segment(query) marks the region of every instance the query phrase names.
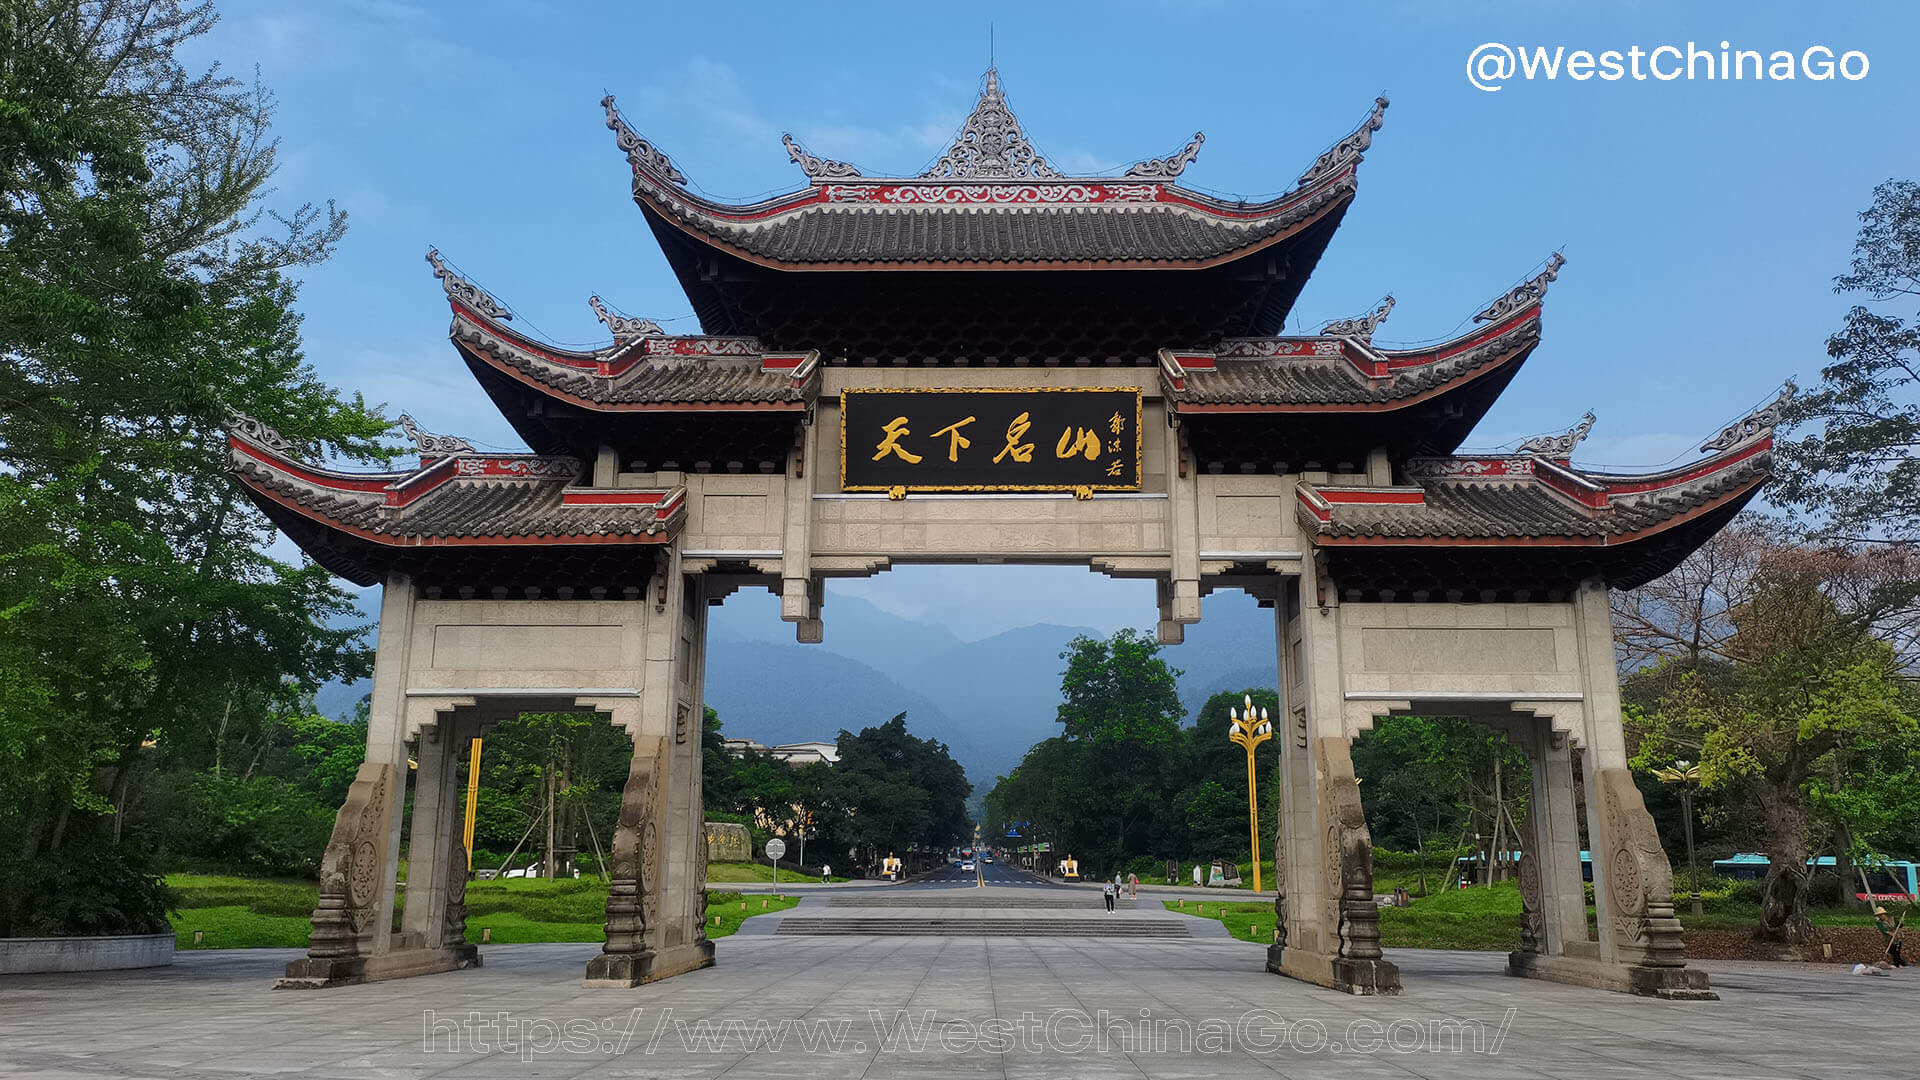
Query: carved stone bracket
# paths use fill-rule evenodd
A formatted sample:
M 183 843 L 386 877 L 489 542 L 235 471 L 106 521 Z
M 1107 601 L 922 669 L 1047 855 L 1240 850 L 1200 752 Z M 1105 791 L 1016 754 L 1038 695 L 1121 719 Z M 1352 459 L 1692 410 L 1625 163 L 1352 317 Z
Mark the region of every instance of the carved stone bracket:
M 397 767 L 390 763 L 363 762 L 350 787 L 323 855 L 319 878 L 319 901 L 312 917 L 312 930 L 307 957 L 289 963 L 281 987 L 312 987 L 359 982 L 366 978 L 366 961 L 371 956 L 383 891 L 392 819 L 397 804 L 396 789 L 403 782 Z
M 1682 930 L 1673 908 L 1671 867 L 1659 841 L 1653 820 L 1628 770 L 1621 768 L 1599 769 L 1597 776 L 1606 828 L 1603 876 L 1611 903 L 1610 922 L 1614 934 L 1616 955 L 1622 962 L 1657 967 L 1684 967 L 1685 961 Z

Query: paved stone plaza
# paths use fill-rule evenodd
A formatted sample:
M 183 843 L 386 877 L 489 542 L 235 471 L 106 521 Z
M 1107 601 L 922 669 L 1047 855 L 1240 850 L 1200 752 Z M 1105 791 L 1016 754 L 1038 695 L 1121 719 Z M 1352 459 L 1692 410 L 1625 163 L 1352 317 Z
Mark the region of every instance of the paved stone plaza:
M 597 944 L 489 946 L 484 969 L 310 992 L 269 990 L 293 950 L 184 952 L 175 967 L 98 976 L 25 976 L 0 980 L 0 1077 L 718 1077 L 805 1077 L 1308 1076 L 1373 1077 L 1901 1077 L 1915 1074 L 1909 1033 L 1920 988 L 1915 978 L 1861 979 L 1834 967 L 1706 963 L 1722 1002 L 1670 1003 L 1503 976 L 1501 954 L 1395 950 L 1408 988 L 1400 998 L 1352 998 L 1264 973 L 1261 946 L 1215 938 L 1171 942 L 963 937 L 842 938 L 752 934 L 719 941 L 718 966 L 633 990 L 583 990 L 579 974 Z M 1103 1009 L 1114 1026 L 1104 1050 L 1095 1043 Z

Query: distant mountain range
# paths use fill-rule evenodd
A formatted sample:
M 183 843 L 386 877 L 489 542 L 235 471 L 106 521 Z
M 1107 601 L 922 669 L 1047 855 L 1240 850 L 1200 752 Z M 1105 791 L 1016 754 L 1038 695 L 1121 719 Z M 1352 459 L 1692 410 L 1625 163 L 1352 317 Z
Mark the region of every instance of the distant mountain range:
M 1032 744 L 1059 732 L 1055 716 L 1060 697 L 1061 654 L 1076 635 L 1100 636 L 1089 627 L 1043 623 L 1023 626 L 974 641 L 962 641 L 942 625 L 893 615 L 862 599 L 835 595 L 825 607 L 826 641 L 818 646 L 794 643 L 792 625 L 779 621 L 777 601 L 768 594 L 741 593 L 713 613 L 709 631 L 705 701 L 719 712 L 725 733 L 770 744 L 834 738 L 841 729 L 859 730 L 905 711 L 911 731 L 946 743 L 981 792 L 1014 767 Z M 1162 653 L 1180 671 L 1179 688 L 1190 718 L 1211 694 L 1277 683 L 1273 616 L 1242 593 L 1220 593 L 1206 599 L 1203 621 L 1187 628 L 1186 642 Z M 327 685 L 317 697 L 326 715 L 347 715 L 369 687 L 365 682 Z M 379 593 L 369 589 L 361 605 L 372 619 Z

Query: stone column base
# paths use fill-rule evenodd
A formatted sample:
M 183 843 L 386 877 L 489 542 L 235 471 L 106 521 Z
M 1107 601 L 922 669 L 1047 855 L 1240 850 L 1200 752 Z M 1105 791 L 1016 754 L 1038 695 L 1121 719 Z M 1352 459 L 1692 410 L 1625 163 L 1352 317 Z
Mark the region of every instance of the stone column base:
M 1384 959 L 1366 960 L 1326 956 L 1280 945 L 1273 945 L 1268 948 L 1267 970 L 1273 973 L 1313 983 L 1356 996 L 1398 995 L 1402 987 L 1397 965 Z
M 582 985 L 589 988 L 630 988 L 714 965 L 714 943 L 702 941 L 691 945 L 675 946 L 657 953 L 613 954 L 603 953 L 589 961 Z
M 364 983 L 480 967 L 484 962 L 475 945 L 463 944 L 446 948 L 409 948 L 372 956 L 324 959 L 304 957 L 289 963 L 284 977 L 276 982 L 275 989 L 315 989 Z
M 1520 952 L 1509 953 L 1507 973 L 1513 976 L 1544 979 L 1578 986 L 1673 1000 L 1719 1000 L 1719 995 L 1710 989 L 1706 972 L 1682 967 L 1658 967 L 1604 962 L 1594 959 Z

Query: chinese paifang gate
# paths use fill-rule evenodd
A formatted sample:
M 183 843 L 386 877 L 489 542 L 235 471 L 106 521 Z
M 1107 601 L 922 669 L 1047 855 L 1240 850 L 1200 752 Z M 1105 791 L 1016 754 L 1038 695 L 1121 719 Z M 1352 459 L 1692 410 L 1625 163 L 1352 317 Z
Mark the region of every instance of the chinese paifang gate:
M 1065 177 L 1033 148 L 989 70 L 977 105 L 950 148 L 921 176 L 878 179 L 783 140 L 806 185 L 749 206 L 694 195 L 676 164 L 602 102 L 640 211 L 693 306 L 703 333 L 679 336 L 590 300 L 614 341 L 590 351 L 559 348 L 516 330 L 505 305 L 429 253 L 451 309 L 451 346 L 532 452 L 498 455 L 404 424 L 421 454 L 416 469 L 380 474 L 340 472 L 257 419 L 236 417 L 230 436 L 234 475 L 270 518 L 321 565 L 359 584 L 384 584 L 366 756 L 327 846 L 311 947 L 282 984 L 319 987 L 478 964 L 465 935 L 458 761 L 482 726 L 523 711 L 598 711 L 633 734 L 635 750 L 612 849 L 604 951 L 587 965 L 589 985 L 635 985 L 712 964 L 705 934 L 700 736 L 707 608 L 742 586 L 773 589 L 802 642 L 821 641 L 824 580 L 881 573 L 897 562 L 1067 562 L 1158 584 L 1159 639 L 1177 643 L 1213 589 L 1244 589 L 1276 610 L 1283 807 L 1275 832 L 1278 928 L 1269 970 L 1360 995 L 1396 992 L 1400 973 L 1380 948 L 1367 833 L 1350 741 L 1388 714 L 1467 716 L 1508 734 L 1531 761 L 1533 804 L 1521 841 L 1522 943 L 1509 972 L 1667 998 L 1711 996 L 1704 975 L 1685 966 L 1668 861 L 1626 765 L 1608 596 L 1665 572 L 1729 520 L 1767 480 L 1778 401 L 1731 424 L 1690 465 L 1650 474 L 1595 473 L 1570 460 L 1593 420 L 1502 454 L 1455 453 L 1540 342 L 1544 296 L 1564 263 L 1558 255 L 1474 316 L 1470 332 L 1433 346 L 1390 350 L 1372 342 L 1393 301 L 1309 335 L 1281 334 L 1285 318 L 1348 209 L 1387 100 L 1300 174 L 1292 192 L 1266 202 L 1226 201 L 1180 185 L 1204 138 L 1105 178 Z M 408 758 L 416 760 L 405 915 L 393 924 Z M 1580 813 L 1593 855 L 1597 928 L 1584 915 Z

